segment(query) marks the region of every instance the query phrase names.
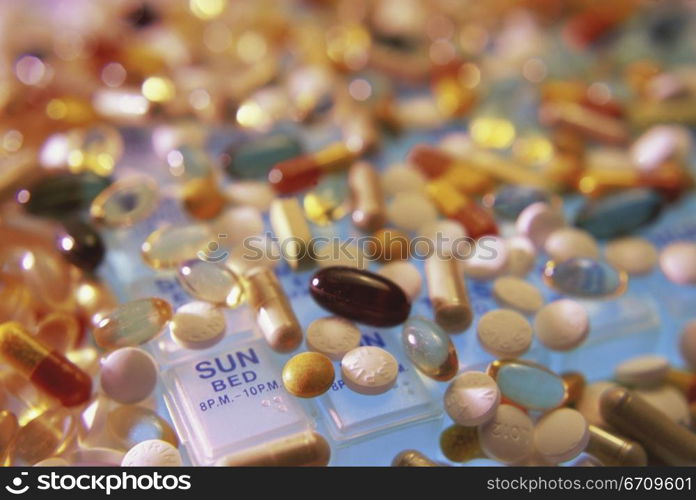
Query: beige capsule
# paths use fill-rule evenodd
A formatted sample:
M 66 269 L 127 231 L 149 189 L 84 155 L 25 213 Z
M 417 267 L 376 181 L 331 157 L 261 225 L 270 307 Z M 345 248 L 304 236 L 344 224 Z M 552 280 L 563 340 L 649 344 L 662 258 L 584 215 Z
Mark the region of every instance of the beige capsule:
M 330 446 L 323 436 L 313 431 L 305 431 L 248 449 L 240 452 L 225 456 L 217 462 L 217 466 L 295 466 L 326 466 L 330 460 L 331 454 Z
M 73 412 L 61 407 L 55 407 L 42 413 L 20 428 L 10 446 L 9 453 L 9 458 L 12 463 L 18 465 L 32 465 L 51 456 L 58 455 L 70 447 L 74 441 L 77 433 L 77 418 Z
M 348 181 L 350 189 L 353 209 L 352 216 L 353 225 L 366 232 L 372 232 L 382 227 L 386 219 L 386 212 L 384 200 L 384 194 L 382 190 L 379 177 L 375 169 L 368 162 L 357 162 L 350 169 L 348 175 Z
M 252 269 L 244 275 L 245 281 L 246 295 L 250 306 L 254 312 L 257 324 L 271 348 L 279 352 L 289 352 L 295 350 L 303 340 L 303 332 L 298 320 L 277 278 L 272 270 L 264 267 L 258 267 Z
M 472 319 L 472 311 L 464 279 L 460 273 L 456 260 L 450 257 L 444 258 L 434 254 L 425 261 L 425 271 L 429 297 L 435 314 L 435 321 L 446 331 L 450 333 L 462 332 L 470 326 Z
M 643 466 L 647 465 L 647 456 L 645 450 L 638 442 L 627 439 L 595 426 L 589 424 L 589 432 L 590 436 L 586 450 L 586 452 L 600 460 L 604 465 L 611 466 Z
M 274 199 L 270 206 L 270 222 L 274 232 L 280 243 L 282 256 L 293 270 L 307 269 L 313 265 L 315 258 L 313 254 L 314 249 L 311 244 L 312 234 L 297 198 L 280 198 Z

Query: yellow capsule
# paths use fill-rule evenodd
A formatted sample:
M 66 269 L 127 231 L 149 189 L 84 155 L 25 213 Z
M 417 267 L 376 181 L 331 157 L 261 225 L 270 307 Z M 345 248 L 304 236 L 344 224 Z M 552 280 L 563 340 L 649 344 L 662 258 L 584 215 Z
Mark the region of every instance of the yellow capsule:
M 341 201 L 332 196 L 323 192 L 315 191 L 311 191 L 304 196 L 303 201 L 304 212 L 308 220 L 319 225 L 327 225 L 342 218 L 347 212 L 345 204 Z
M 177 268 L 184 261 L 207 255 L 206 251 L 213 253 L 219 250 L 219 244 L 208 226 L 200 224 L 191 224 L 179 226 L 169 226 L 156 230 L 148 236 L 141 248 L 141 255 L 145 263 L 155 269 L 168 269 Z
M 184 183 L 182 197 L 183 204 L 187 212 L 196 219 L 211 219 L 219 215 L 226 203 L 226 199 L 212 176 L 192 179 Z
M 581 176 L 577 182 L 578 190 L 585 195 L 595 197 L 605 194 L 610 190 L 634 187 L 638 186 L 639 178 L 638 173 L 633 169 L 589 169 Z
M 19 429 L 16 436 L 9 449 L 9 457 L 12 463 L 18 465 L 32 465 L 47 458 L 60 454 L 71 446 L 75 439 L 77 432 L 77 417 L 71 412 L 63 408 L 57 407 L 45 411 Z
M 152 102 L 160 103 L 170 101 L 175 97 L 176 91 L 174 84 L 169 78 L 161 76 L 153 76 L 146 79 L 142 84 L 141 91 L 145 98 Z
M 324 466 L 328 464 L 331 454 L 331 449 L 325 438 L 316 432 L 306 431 L 260 445 L 247 450 L 224 457 L 216 463 L 220 466 L 289 466 L 293 467 L 302 466 Z
M 90 103 L 78 97 L 72 96 L 63 96 L 63 97 L 51 99 L 46 106 L 46 114 L 51 120 L 61 121 L 70 125 L 82 125 L 93 121 L 97 118 Z
M 433 90 L 437 107 L 444 116 L 451 117 L 461 116 L 467 113 L 471 108 L 475 100 L 475 95 L 471 89 L 464 87 L 458 79 L 454 77 L 440 78 L 435 84 Z
M 152 410 L 143 406 L 131 405 L 122 405 L 109 412 L 106 418 L 106 430 L 109 438 L 114 441 L 116 446 L 123 450 L 127 450 L 140 442 L 151 439 L 157 439 L 165 441 L 176 447 L 179 443 L 176 433 L 169 424 Z
M 350 148 L 349 145 L 343 142 L 335 142 L 314 153 L 311 155 L 319 169 L 323 171 L 332 171 L 339 170 L 346 167 L 355 160 L 356 156 L 361 151 L 355 151 Z
M 449 182 L 440 178 L 430 182 L 426 186 L 426 191 L 431 200 L 434 202 L 441 214 L 447 217 L 453 216 L 459 213 L 461 209 L 465 208 L 468 203 L 468 199 L 463 195 Z
M 504 149 L 510 146 L 514 140 L 516 132 L 513 124 L 509 121 L 501 118 L 491 117 L 479 117 L 472 120 L 470 127 L 471 139 L 481 147 L 497 149 Z
M 77 344 L 80 334 L 80 326 L 79 322 L 75 316 L 64 312 L 53 312 L 42 318 L 37 327 L 35 337 L 46 345 L 57 351 L 64 353 Z
M 93 330 L 94 339 L 98 346 L 108 350 L 130 346 L 135 346 L 147 342 L 161 333 L 173 314 L 171 305 L 163 299 L 154 297 L 126 302 L 109 314 L 105 316 Z
M 484 456 L 479 443 L 478 431 L 478 427 L 469 427 L 458 425 L 452 425 L 443 431 L 440 436 L 440 447 L 443 453 L 450 461 L 462 463 Z
M 0 410 L 0 463 L 10 464 L 6 462 L 6 458 L 9 451 L 9 448 L 16 436 L 19 429 L 19 424 L 16 415 L 8 410 Z
M 688 125 L 696 124 L 696 98 L 690 97 L 679 98 L 662 101 L 652 101 L 644 99 L 630 104 L 627 108 L 628 118 L 632 125 L 639 128 L 643 128 L 662 123 L 676 123 Z
M 285 365 L 282 372 L 282 379 L 286 390 L 297 397 L 310 398 L 318 396 L 324 393 L 330 388 L 333 383 L 335 374 L 333 365 L 328 357 L 323 354 L 316 352 L 305 352 L 293 356 Z
M 479 195 L 493 189 L 494 184 L 490 176 L 484 173 L 473 170 L 457 163 L 450 167 L 438 180 L 453 187 L 460 192 L 466 195 Z
M 135 175 L 126 177 L 115 182 L 100 193 L 92 202 L 90 209 L 90 215 L 95 221 L 108 227 L 126 227 L 131 226 L 145 219 L 156 209 L 159 202 L 159 192 L 157 183 L 150 177 L 142 175 Z
M 542 165 L 550 161 L 554 154 L 554 147 L 551 141 L 547 138 L 540 135 L 530 135 L 532 136 L 521 137 L 516 140 L 513 146 L 513 154 L 516 159 L 527 165 Z
M 305 269 L 312 266 L 314 262 L 313 248 L 311 244 L 312 235 L 297 198 L 278 198 L 273 200 L 270 207 L 270 223 L 283 251 L 282 256 L 293 270 Z
M 368 162 L 357 162 L 350 168 L 348 176 L 348 182 L 350 187 L 353 210 L 352 215 L 353 224 L 360 229 L 369 232 L 374 231 L 383 226 L 386 220 L 386 211 L 380 179 L 375 169 Z
M 303 333 L 298 320 L 277 278 L 271 269 L 263 267 L 255 267 L 245 274 L 247 300 L 255 315 L 256 323 L 272 349 L 279 352 L 289 352 L 294 350 L 302 343 Z

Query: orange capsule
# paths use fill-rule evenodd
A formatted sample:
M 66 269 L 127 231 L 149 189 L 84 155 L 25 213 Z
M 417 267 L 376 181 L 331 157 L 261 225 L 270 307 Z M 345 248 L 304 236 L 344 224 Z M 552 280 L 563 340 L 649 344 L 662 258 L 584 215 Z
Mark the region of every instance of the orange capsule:
M 92 384 L 91 378 L 84 372 L 61 354 L 47 346 L 31 336 L 19 322 L 8 322 L 0 325 L 0 356 L 12 367 L 30 380 L 36 387 L 59 400 L 65 406 L 76 406 L 87 402 L 91 394 Z
M 217 216 L 225 206 L 226 200 L 219 188 L 214 178 L 210 177 L 196 178 L 186 181 L 183 187 L 183 203 L 186 210 L 189 214 L 197 219 L 211 219 Z

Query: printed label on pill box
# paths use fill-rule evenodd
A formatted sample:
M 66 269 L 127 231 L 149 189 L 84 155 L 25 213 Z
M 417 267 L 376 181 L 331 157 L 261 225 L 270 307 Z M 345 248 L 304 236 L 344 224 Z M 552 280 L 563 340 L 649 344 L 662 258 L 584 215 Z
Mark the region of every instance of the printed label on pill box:
M 284 390 L 279 371 L 263 341 L 254 341 L 244 344 L 226 343 L 225 347 L 207 355 L 199 356 L 176 365 L 168 370 L 163 376 L 169 392 L 165 397 L 178 431 L 196 463 L 200 465 L 211 464 L 226 454 L 263 443 L 309 427 L 309 421 L 297 401 Z
M 396 331 L 372 330 L 363 334 L 361 345 L 377 346 L 385 349 L 395 356 L 399 364 L 399 373 L 395 386 L 383 394 L 377 395 L 367 395 L 359 394 L 346 387 L 345 382 L 338 376 L 330 390 L 320 398 L 319 405 L 327 417 L 329 430 L 333 438 L 338 441 L 352 439 L 393 428 L 404 424 L 436 417 L 441 414 L 441 408 L 436 404 L 417 373 L 410 363 L 405 362 L 399 342 L 400 336 Z M 340 375 L 340 365 L 336 371 Z

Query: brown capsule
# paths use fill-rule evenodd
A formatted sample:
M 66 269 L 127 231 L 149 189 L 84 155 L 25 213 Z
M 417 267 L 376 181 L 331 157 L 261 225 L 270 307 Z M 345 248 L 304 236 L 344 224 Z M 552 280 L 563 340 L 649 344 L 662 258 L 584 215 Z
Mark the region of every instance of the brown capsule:
M 226 203 L 226 199 L 212 176 L 201 178 L 196 178 L 186 181 L 183 187 L 182 199 L 185 209 L 193 218 L 206 220 L 213 218 L 220 214 Z
M 696 465 L 696 436 L 686 428 L 678 424 L 660 410 L 656 408 L 632 391 L 618 387 L 604 391 L 600 400 L 600 409 L 602 417 L 613 427 L 621 433 L 631 437 L 640 442 L 650 454 L 654 455 L 668 465 L 691 466 Z
M 425 271 L 429 296 L 434 312 L 436 322 L 446 331 L 450 333 L 462 332 L 470 326 L 473 317 L 465 282 L 455 259 L 451 258 L 443 258 L 434 254 L 425 261 Z
M 389 262 L 395 260 L 407 260 L 409 256 L 409 239 L 407 235 L 398 230 L 389 228 L 390 229 L 378 229 L 367 241 L 365 247 L 365 253 L 371 258 L 375 258 L 383 262 Z
M 639 443 L 614 434 L 593 425 L 589 425 L 590 438 L 587 447 L 585 451 L 598 459 L 606 466 L 643 466 L 647 465 L 647 456 L 645 450 Z
M 315 257 L 311 242 L 312 234 L 304 215 L 298 199 L 294 198 L 278 198 L 273 200 L 270 207 L 270 220 L 273 230 L 279 241 L 282 251 L 282 256 L 293 270 L 305 269 L 313 265 Z
M 564 403 L 564 405 L 574 406 L 581 397 L 585 387 L 586 381 L 583 375 L 578 372 L 567 372 L 560 375 L 566 386 L 566 397 Z
M 348 181 L 351 193 L 352 203 L 353 208 L 352 217 L 353 224 L 358 228 L 367 232 L 372 232 L 382 227 L 386 221 L 384 198 L 380 182 L 379 176 L 375 169 L 367 162 L 357 162 L 350 168 L 348 176 Z
M 462 463 L 478 458 L 483 457 L 484 455 L 480 446 L 478 434 L 478 427 L 469 427 L 458 425 L 452 425 L 443 431 L 440 436 L 440 447 L 444 455 L 451 461 Z
M 246 293 L 249 304 L 254 312 L 257 324 L 271 348 L 279 352 L 289 352 L 294 350 L 301 344 L 303 336 L 302 329 L 292 308 L 277 278 L 271 269 L 263 267 L 257 267 L 245 274 L 246 287 Z
M 294 467 L 301 466 L 327 466 L 331 456 L 331 449 L 325 438 L 316 432 L 307 431 L 273 441 L 233 454 L 224 457 L 216 463 L 220 466 L 262 466 L 267 467 L 290 466 Z
M 395 456 L 391 465 L 394 467 L 437 467 L 442 465 L 430 459 L 417 450 L 404 450 Z

